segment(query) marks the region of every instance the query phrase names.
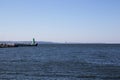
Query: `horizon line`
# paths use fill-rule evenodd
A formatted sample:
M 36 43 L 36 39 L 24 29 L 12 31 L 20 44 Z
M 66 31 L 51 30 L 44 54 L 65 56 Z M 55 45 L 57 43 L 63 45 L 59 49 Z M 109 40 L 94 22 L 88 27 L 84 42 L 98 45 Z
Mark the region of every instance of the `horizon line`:
M 120 44 L 120 42 L 61 42 L 49 41 L 35 41 L 38 42 L 48 43 L 55 44 L 55 43 L 58 44 Z M 17 40 L 15 41 L 9 40 L 11 41 L 0 41 L 1 42 L 32 42 L 27 40 L 24 41 L 20 40 L 22 41 Z

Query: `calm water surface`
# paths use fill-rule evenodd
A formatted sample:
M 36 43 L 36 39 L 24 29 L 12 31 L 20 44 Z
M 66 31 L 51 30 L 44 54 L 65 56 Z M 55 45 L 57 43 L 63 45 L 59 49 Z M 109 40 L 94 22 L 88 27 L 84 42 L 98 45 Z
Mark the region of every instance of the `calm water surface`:
M 100 45 L 92 44 L 71 44 L 67 45 L 63 44 L 56 44 L 48 45 L 43 44 L 36 47 L 28 47 L 8 48 L 0 48 L 0 80 L 120 80 L 120 45 L 108 45 L 98 44 Z

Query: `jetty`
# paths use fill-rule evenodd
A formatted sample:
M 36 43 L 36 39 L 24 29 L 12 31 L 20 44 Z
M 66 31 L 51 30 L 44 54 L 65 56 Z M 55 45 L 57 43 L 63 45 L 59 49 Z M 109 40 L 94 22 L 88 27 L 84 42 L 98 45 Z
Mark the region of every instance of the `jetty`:
M 37 46 L 39 44 L 36 43 L 34 37 L 32 43 L 28 44 L 30 43 L 0 43 L 0 48 L 4 48 L 15 47 L 26 47 L 31 46 L 29 47 L 33 46 Z

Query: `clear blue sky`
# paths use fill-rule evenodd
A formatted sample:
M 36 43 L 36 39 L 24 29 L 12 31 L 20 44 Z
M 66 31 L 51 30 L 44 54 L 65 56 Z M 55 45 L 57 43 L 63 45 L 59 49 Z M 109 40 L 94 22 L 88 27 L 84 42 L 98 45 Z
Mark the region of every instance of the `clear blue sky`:
M 8 40 L 12 41 L 23 40 L 21 41 L 27 40 L 31 40 L 33 37 L 37 39 L 35 40 L 42 41 L 65 42 L 72 42 L 89 43 L 98 42 L 102 43 L 106 42 L 115 43 L 120 43 L 120 0 L 0 0 L 0 40 L 4 41 Z

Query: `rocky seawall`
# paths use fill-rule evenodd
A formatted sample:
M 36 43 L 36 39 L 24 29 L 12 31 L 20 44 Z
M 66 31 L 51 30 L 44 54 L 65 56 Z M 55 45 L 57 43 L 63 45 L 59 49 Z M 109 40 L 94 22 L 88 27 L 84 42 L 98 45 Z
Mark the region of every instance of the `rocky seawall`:
M 0 48 L 4 48 L 15 47 L 19 47 L 32 46 L 37 46 L 39 44 L 0 44 Z
M 0 48 L 4 48 L 11 47 L 18 47 L 14 44 L 0 44 Z

